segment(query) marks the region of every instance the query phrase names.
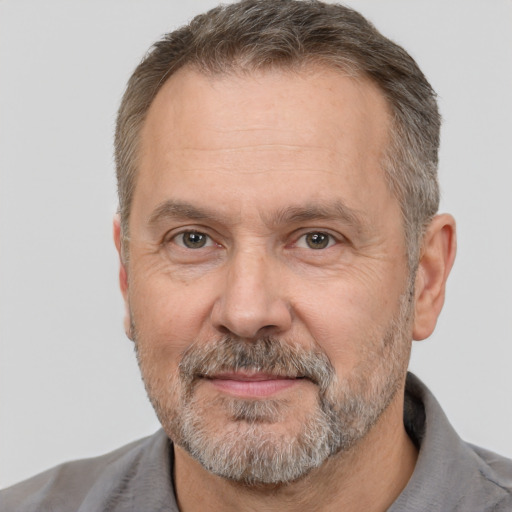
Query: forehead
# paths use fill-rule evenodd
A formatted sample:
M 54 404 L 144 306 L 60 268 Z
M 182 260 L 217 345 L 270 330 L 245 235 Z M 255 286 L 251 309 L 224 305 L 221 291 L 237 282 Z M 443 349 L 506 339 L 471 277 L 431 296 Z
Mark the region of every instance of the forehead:
M 142 137 L 152 137 L 164 142 L 167 148 L 186 146 L 188 141 L 215 147 L 222 147 L 243 137 L 246 129 L 250 129 L 252 138 L 272 141 L 276 131 L 287 132 L 291 142 L 308 145 L 315 136 L 323 138 L 325 146 L 336 147 L 340 136 L 350 144 L 350 131 L 356 136 L 356 129 L 377 142 L 387 138 L 389 119 L 388 105 L 380 89 L 367 78 L 324 66 L 313 65 L 308 68 L 289 70 L 277 68 L 252 72 L 206 75 L 193 68 L 187 67 L 181 69 L 167 80 L 152 103 L 142 130 Z M 164 141 L 160 137 L 164 131 L 173 136 Z
M 297 202 L 308 199 L 321 201 L 339 192 L 354 210 L 375 200 L 375 195 L 389 196 L 381 164 L 388 142 L 390 118 L 387 102 L 378 88 L 368 80 L 325 67 L 315 67 L 303 72 L 275 69 L 245 74 L 207 76 L 193 69 L 183 68 L 166 82 L 151 105 L 141 133 L 140 164 L 134 202 L 139 198 L 146 203 L 158 204 L 168 199 L 168 195 L 193 196 L 190 188 L 202 186 L 202 195 L 194 197 L 194 201 L 206 201 L 205 191 L 223 196 L 231 190 L 251 201 L 258 200 L 263 208 L 266 200 L 273 205 L 289 202 L 291 197 L 282 191 L 294 190 Z M 255 190 L 260 196 L 250 195 Z

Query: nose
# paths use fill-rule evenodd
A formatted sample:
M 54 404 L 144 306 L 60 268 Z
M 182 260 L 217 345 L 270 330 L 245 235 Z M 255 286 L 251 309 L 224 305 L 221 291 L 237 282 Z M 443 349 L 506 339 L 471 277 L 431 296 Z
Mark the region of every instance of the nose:
M 277 335 L 286 331 L 291 327 L 292 315 L 289 302 L 285 296 L 277 262 L 273 261 L 271 257 L 264 254 L 240 253 L 232 258 L 223 279 L 221 289 L 212 310 L 211 320 L 215 328 L 224 334 L 230 334 L 243 339 L 256 339 L 262 336 Z

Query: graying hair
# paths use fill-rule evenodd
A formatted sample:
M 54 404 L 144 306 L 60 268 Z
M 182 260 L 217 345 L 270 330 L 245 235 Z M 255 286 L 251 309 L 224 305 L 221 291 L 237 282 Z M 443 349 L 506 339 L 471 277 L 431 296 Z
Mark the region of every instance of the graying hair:
M 194 18 L 189 24 L 167 34 L 153 46 L 131 76 L 118 113 L 115 140 L 115 152 L 122 234 L 127 237 L 131 203 L 137 176 L 139 135 L 150 105 L 167 78 L 184 66 L 190 66 L 206 74 L 248 73 L 269 68 L 300 69 L 312 62 L 368 78 L 378 86 L 387 100 L 391 111 L 390 143 L 382 165 L 389 187 L 401 206 L 410 271 L 415 271 L 418 262 L 420 245 L 424 230 L 437 211 L 439 204 L 437 174 L 440 120 L 435 93 L 412 57 L 402 48 L 382 35 L 359 13 L 344 6 L 308 0 L 243 0 L 234 4 L 222 5 Z

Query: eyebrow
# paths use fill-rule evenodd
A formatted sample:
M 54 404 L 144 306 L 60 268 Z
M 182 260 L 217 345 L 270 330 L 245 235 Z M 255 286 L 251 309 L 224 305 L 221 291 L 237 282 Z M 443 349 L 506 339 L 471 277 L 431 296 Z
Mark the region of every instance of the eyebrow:
M 348 206 L 340 200 L 331 202 L 306 204 L 302 205 L 292 205 L 262 216 L 263 221 L 270 226 L 276 226 L 290 224 L 299 224 L 303 222 L 318 220 L 337 220 L 352 226 L 356 231 L 361 232 L 365 225 L 364 218 L 360 212 Z M 148 224 L 153 227 L 166 220 L 175 220 L 212 221 L 222 224 L 233 223 L 233 217 L 203 207 L 192 205 L 191 203 L 173 200 L 166 200 L 155 208 L 149 217 Z
M 220 222 L 227 220 L 224 216 L 220 215 L 216 212 L 211 211 L 205 208 L 195 206 L 190 203 L 172 200 L 166 200 L 155 208 L 149 217 L 148 224 L 151 226 L 155 226 L 165 220 L 171 219 L 203 221 L 204 220 L 214 220 Z
M 340 200 L 331 202 L 308 204 L 297 206 L 292 206 L 279 210 L 269 218 L 271 224 L 289 224 L 298 223 L 316 220 L 338 220 L 351 225 L 359 231 L 364 227 L 364 221 L 361 213 L 356 210 L 349 207 Z

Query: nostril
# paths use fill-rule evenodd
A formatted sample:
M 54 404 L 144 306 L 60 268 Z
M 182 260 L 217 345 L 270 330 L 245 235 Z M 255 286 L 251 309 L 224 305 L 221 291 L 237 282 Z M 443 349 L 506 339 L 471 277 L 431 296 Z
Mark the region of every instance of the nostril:
M 223 325 L 217 325 L 216 328 L 218 332 L 224 335 L 232 335 L 233 333 L 228 328 Z

